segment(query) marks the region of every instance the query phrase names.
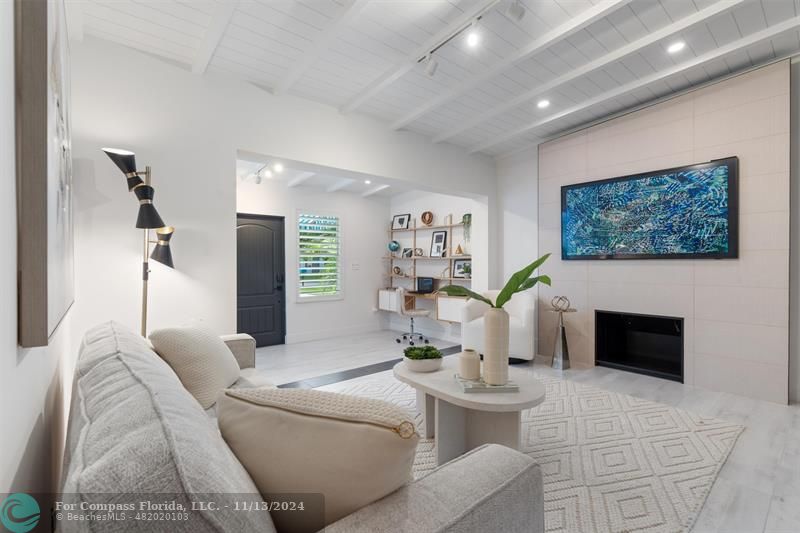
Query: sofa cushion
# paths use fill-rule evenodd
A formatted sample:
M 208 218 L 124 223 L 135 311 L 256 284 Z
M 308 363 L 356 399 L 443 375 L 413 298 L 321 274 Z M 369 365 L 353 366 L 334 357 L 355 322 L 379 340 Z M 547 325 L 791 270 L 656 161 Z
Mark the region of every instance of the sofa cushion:
M 155 350 L 173 369 L 186 389 L 193 395 L 204 409 L 211 407 L 222 390 L 230 386 L 239 379 L 240 368 L 232 352 L 219 337 L 207 329 L 198 327 L 174 327 L 156 330 L 149 335 Z
M 257 487 L 226 445 L 213 421 L 207 417 L 197 402 L 184 388 L 172 369 L 151 350 L 146 340 L 115 323 L 106 323 L 86 333 L 76 367 L 66 450 L 63 493 L 75 502 L 106 503 L 126 501 L 138 494 L 166 493 L 188 506 L 193 494 L 202 499 L 203 495 L 261 501 Z M 217 512 L 193 511 L 188 522 L 171 522 L 162 530 L 211 532 L 230 531 L 276 531 L 267 513 L 245 513 L 223 508 Z M 152 523 L 127 521 L 124 531 L 155 530 Z M 65 533 L 89 527 L 81 522 L 64 521 L 59 526 Z
M 392 492 L 409 481 L 418 439 L 412 415 L 403 409 L 384 401 L 315 390 L 262 388 L 258 389 L 228 389 L 221 396 L 217 405 L 218 421 L 223 437 L 254 480 L 265 499 L 270 499 L 271 494 L 298 492 L 323 494 L 325 504 L 324 523 L 329 524 Z M 301 530 L 296 517 L 288 513 L 272 516 L 279 530 L 289 532 Z
M 267 374 L 263 371 L 252 368 L 245 368 L 240 371 L 239 379 L 230 387 L 236 389 L 241 388 L 275 388 L 275 386 L 270 380 Z

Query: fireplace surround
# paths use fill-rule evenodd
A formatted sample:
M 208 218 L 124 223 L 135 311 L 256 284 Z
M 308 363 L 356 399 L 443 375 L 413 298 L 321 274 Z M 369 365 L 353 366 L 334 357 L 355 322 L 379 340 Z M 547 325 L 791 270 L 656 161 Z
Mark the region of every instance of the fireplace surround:
M 595 310 L 595 321 L 596 365 L 629 371 L 676 381 L 683 383 L 683 363 L 684 329 L 683 318 L 620 312 Z

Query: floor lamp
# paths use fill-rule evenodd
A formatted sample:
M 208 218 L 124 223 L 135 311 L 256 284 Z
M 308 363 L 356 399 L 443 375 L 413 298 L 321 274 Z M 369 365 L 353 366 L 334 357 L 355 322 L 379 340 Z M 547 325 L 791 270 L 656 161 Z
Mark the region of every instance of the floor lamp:
M 141 335 L 146 338 L 146 330 L 148 303 L 149 258 L 159 262 L 169 267 L 174 268 L 170 245 L 170 241 L 174 232 L 174 228 L 165 224 L 153 205 L 154 189 L 151 185 L 151 167 L 147 166 L 144 172 L 136 170 L 135 154 L 131 151 L 113 148 L 102 148 L 103 152 L 109 157 L 122 172 L 126 178 L 129 192 L 133 192 L 139 202 L 139 211 L 135 227 L 143 230 L 144 238 L 143 242 L 142 289 Z M 157 240 L 151 242 L 150 235 L 150 230 L 156 230 Z M 150 244 L 156 244 L 151 256 L 150 252 Z

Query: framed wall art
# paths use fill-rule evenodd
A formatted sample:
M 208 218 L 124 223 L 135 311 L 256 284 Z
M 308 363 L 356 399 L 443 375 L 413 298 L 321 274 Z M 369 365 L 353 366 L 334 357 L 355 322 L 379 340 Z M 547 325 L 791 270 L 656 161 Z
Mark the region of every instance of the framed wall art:
M 15 2 L 16 139 L 17 151 L 17 180 L 19 301 L 18 342 L 23 347 L 44 346 L 74 302 L 74 254 L 69 58 L 64 0 L 26 0 Z
M 410 214 L 401 214 L 393 216 L 392 226 L 392 230 L 397 230 L 408 229 L 410 220 Z
M 447 237 L 447 231 L 433 231 L 431 241 L 431 246 L 430 257 L 445 257 L 445 252 Z

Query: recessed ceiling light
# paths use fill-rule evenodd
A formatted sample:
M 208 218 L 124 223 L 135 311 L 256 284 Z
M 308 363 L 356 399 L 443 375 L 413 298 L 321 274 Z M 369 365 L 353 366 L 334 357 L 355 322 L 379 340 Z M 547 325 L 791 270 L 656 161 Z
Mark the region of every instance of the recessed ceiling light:
M 550 106 L 550 101 L 545 99 L 542 100 L 541 100 L 537 103 L 537 107 L 541 109 L 544 109 Z
M 678 41 L 669 45 L 667 49 L 668 53 L 673 54 L 678 52 L 684 49 L 685 45 L 685 41 Z
M 515 21 L 520 22 L 524 17 L 526 13 L 526 9 L 519 0 L 514 0 L 508 7 L 506 11 L 507 16 Z
M 471 25 L 466 36 L 466 42 L 469 47 L 473 48 L 477 46 L 480 42 L 480 34 L 478 30 L 477 19 Z
M 273 166 L 274 171 L 278 173 L 279 173 L 283 172 L 284 168 L 284 167 L 282 163 L 275 163 Z
M 258 172 L 258 177 L 261 178 L 272 178 L 273 174 L 272 171 L 265 167 Z
M 364 184 L 368 185 L 371 184 L 371 180 L 364 180 Z

